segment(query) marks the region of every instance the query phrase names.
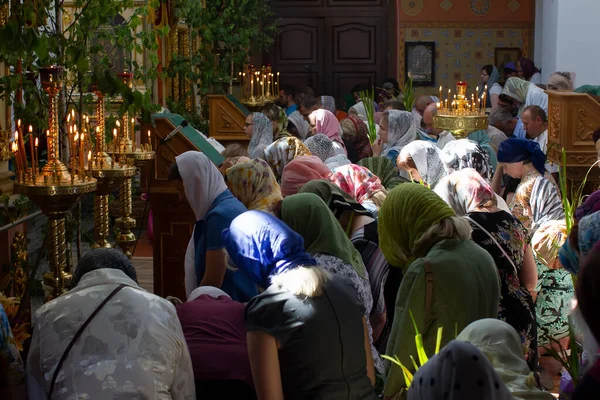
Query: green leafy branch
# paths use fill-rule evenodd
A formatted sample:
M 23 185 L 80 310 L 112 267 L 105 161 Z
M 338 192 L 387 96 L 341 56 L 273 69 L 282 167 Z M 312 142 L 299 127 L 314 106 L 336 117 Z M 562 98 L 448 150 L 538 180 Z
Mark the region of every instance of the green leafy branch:
M 377 137 L 374 116 L 375 112 L 374 105 L 374 90 L 372 89 L 367 91 L 360 91 L 359 94 L 361 100 L 364 106 L 367 120 L 368 134 L 371 146 L 374 143 Z

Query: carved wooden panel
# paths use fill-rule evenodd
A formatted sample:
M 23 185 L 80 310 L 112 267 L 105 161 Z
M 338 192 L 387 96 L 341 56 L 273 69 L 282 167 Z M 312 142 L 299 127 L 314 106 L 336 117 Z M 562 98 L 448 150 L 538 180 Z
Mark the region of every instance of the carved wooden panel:
M 567 177 L 575 181 L 581 181 L 590 167 L 597 159 L 597 153 L 592 136 L 594 130 L 600 127 L 600 103 L 587 94 L 547 91 L 549 99 L 549 144 L 548 159 L 558 163 L 562 163 L 562 148 L 566 153 Z M 600 180 L 600 172 L 597 168 L 592 170 L 588 180 L 595 181 Z
M 244 132 L 244 124 L 246 116 L 242 111 L 225 96 L 221 95 L 208 95 L 209 117 L 209 137 L 212 137 L 219 141 L 224 140 L 248 141 L 248 139 Z
M 278 25 L 278 35 L 276 39 L 276 59 L 277 65 L 292 64 L 317 64 L 319 55 L 319 43 L 322 38 L 318 22 L 305 19 L 281 19 Z
M 332 91 L 335 93 L 350 93 L 353 87 L 357 85 L 365 85 L 369 86 L 376 85 L 376 72 L 364 72 L 360 73 L 352 72 L 337 72 L 333 71 L 333 86 Z
M 340 23 L 332 26 L 333 46 L 333 64 L 376 64 L 376 26 L 353 22 L 351 23 Z

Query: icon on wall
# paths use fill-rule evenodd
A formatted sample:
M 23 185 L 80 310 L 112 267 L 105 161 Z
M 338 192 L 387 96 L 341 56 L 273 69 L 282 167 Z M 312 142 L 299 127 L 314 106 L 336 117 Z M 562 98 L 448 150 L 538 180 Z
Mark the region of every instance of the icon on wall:
M 503 71 L 505 65 L 510 62 L 516 63 L 520 59 L 522 55 L 521 48 L 515 47 L 496 47 L 494 54 L 494 64 L 498 69 L 499 71 Z
M 412 78 L 414 86 L 434 86 L 435 82 L 435 42 L 405 42 L 405 50 L 406 80 L 410 74 Z

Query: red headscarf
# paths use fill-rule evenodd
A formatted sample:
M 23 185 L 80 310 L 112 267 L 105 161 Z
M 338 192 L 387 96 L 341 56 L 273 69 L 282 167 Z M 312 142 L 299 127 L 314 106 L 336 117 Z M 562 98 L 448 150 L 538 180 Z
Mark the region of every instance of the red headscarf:
M 367 168 L 354 164 L 346 164 L 335 169 L 330 179 L 334 183 L 360 203 L 370 199 L 376 192 L 386 190 L 378 177 L 370 172 Z
M 281 184 L 281 192 L 284 198 L 285 197 L 296 194 L 300 189 L 303 186 L 310 181 L 315 180 L 324 179 L 328 180 L 332 173 L 330 169 L 325 165 L 321 159 L 315 156 L 301 156 L 293 160 L 286 165 L 283 170 Z

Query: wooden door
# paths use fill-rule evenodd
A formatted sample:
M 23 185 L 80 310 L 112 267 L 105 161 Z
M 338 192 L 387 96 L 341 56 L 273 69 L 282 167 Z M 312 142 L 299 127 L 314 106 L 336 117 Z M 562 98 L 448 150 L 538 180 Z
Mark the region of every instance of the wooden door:
M 383 0 L 294 0 L 290 1 L 276 0 L 272 4 L 278 19 L 278 35 L 274 45 L 265 58 L 282 76 L 281 83 L 290 84 L 300 89 L 306 86 L 312 87 L 316 94 L 330 94 L 337 98 L 349 93 L 351 88 L 358 84 L 377 85 L 386 77 L 388 62 L 387 49 L 388 45 L 387 14 L 387 3 Z

